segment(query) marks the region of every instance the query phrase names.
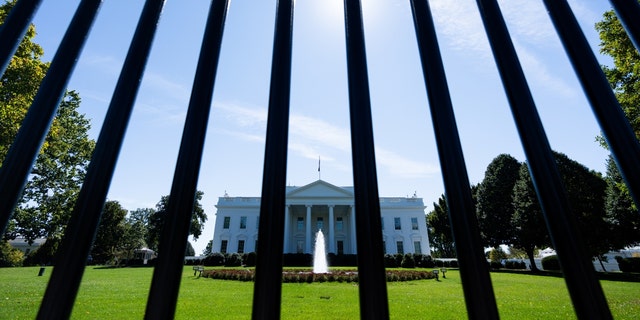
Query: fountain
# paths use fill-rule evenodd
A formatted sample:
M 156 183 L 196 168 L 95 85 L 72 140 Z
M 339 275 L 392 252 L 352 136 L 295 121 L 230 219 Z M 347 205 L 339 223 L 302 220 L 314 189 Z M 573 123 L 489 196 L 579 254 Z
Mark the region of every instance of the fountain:
M 313 273 L 328 273 L 328 266 L 325 249 L 325 241 L 324 236 L 321 229 L 319 230 L 316 235 L 313 262 Z

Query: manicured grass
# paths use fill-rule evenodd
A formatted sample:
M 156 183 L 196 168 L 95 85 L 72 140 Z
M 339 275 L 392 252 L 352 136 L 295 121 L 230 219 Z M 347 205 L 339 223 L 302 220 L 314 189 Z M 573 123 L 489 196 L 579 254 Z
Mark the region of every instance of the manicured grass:
M 72 315 L 72 319 L 143 319 L 152 273 L 152 268 L 103 269 L 88 267 L 85 272 Z M 576 319 L 563 279 L 558 277 L 508 273 L 491 273 L 492 280 L 501 318 L 506 319 Z M 194 277 L 190 266 L 184 269 L 176 315 L 176 319 L 250 319 L 254 283 Z M 466 319 L 466 312 L 460 279 L 458 271 L 450 270 L 446 279 L 387 283 L 391 319 Z M 326 283 L 284 283 L 282 289 L 282 319 L 359 319 L 358 285 L 351 283 Z M 52 269 L 48 266 L 44 277 L 37 277 L 39 267 L 22 268 L 0 268 L 0 319 L 34 319 Z M 601 283 L 615 319 L 636 319 L 640 313 L 640 283 L 602 280 Z

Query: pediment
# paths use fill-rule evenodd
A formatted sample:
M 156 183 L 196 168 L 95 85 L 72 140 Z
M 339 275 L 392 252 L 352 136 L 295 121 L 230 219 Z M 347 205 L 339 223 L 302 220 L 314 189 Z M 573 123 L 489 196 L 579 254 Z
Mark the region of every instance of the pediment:
M 321 180 L 317 180 L 317 181 L 301 187 L 293 189 L 287 194 L 287 198 L 342 198 L 346 197 L 353 198 L 353 193 L 351 189 L 336 186 L 327 182 Z

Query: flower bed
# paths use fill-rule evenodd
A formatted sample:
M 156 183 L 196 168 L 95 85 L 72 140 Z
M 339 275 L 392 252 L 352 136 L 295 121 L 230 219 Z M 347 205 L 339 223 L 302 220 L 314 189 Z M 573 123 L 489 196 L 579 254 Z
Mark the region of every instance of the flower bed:
M 301 283 L 324 282 L 335 282 L 358 283 L 358 274 L 356 270 L 344 270 L 332 271 L 328 273 L 314 273 L 306 269 L 288 269 L 283 272 L 282 282 L 287 283 Z M 254 280 L 254 269 L 212 269 L 203 271 L 202 276 L 207 278 L 227 280 L 250 281 Z M 386 282 L 407 281 L 429 279 L 435 278 L 435 275 L 430 271 L 402 270 L 386 270 Z

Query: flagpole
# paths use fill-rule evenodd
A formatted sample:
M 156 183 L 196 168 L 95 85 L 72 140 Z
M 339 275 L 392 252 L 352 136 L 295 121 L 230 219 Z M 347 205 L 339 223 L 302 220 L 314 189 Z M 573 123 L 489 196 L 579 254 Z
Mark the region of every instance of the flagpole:
M 318 175 L 320 181 L 321 179 L 321 172 L 320 161 L 320 157 L 319 155 L 318 168 Z

